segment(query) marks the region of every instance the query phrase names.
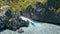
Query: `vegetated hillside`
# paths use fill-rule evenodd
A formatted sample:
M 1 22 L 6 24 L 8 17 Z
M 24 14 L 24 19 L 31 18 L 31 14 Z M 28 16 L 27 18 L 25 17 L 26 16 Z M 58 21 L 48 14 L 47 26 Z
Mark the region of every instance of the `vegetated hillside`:
M 11 0 L 7 1 L 9 0 L 6 1 L 2 0 L 2 3 L 1 1 L 0 5 L 6 5 L 10 6 L 11 10 L 12 10 L 12 12 L 16 14 L 17 13 L 18 15 L 19 11 L 21 15 L 32 19 L 35 20 L 44 22 L 48 22 L 57 23 L 55 24 L 60 23 L 60 0 L 12 0 L 14 1 Z M 4 3 L 5 2 L 7 3 Z
M 11 10 L 16 13 L 18 13 L 18 11 L 26 9 L 30 4 L 32 7 L 35 7 L 35 3 L 37 2 L 46 3 L 48 1 L 46 0 L 1 0 L 0 3 L 1 7 L 2 5 L 6 5 L 10 6 Z

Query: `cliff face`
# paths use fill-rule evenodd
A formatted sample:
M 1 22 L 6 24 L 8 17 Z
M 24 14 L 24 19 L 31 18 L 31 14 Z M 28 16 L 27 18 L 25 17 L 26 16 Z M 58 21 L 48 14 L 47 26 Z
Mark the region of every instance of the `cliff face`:
M 32 6 L 31 5 L 26 8 L 25 10 L 21 11 L 20 12 L 21 15 L 26 17 L 29 18 L 30 18 L 37 21 L 42 22 L 47 22 L 55 24 L 60 24 L 60 17 L 59 19 L 60 14 L 59 14 L 54 10 L 49 9 L 50 7 L 49 6 L 45 4 L 45 5 L 38 2 L 36 4 L 36 8 L 32 8 Z

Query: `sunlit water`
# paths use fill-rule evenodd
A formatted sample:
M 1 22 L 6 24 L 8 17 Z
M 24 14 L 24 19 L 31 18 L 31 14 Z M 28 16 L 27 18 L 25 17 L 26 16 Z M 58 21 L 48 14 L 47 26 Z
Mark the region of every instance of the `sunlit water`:
M 6 30 L 0 33 L 3 34 L 60 34 L 60 26 L 55 25 L 46 23 L 37 22 L 25 17 L 21 16 L 19 17 L 23 19 L 21 20 L 29 21 L 29 27 L 22 27 L 21 29 L 25 30 L 24 31 L 24 33 L 19 33 L 16 31 Z

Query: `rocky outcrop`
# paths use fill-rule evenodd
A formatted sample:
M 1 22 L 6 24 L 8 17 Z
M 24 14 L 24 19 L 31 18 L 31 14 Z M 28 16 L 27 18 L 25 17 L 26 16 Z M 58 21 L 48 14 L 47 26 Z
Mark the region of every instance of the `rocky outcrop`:
M 14 31 L 20 28 L 21 27 L 28 27 L 29 23 L 25 21 L 20 18 L 19 17 L 19 16 L 12 13 L 10 9 L 8 9 L 5 13 L 5 15 L 1 16 L 0 17 L 0 32 L 2 30 L 9 29 Z
M 36 3 L 36 8 L 33 8 L 31 5 L 29 6 L 25 9 L 19 12 L 21 13 L 17 14 L 13 14 L 9 8 L 5 13 L 5 15 L 1 16 L 0 17 L 0 30 L 5 29 L 16 30 L 20 28 L 21 27 L 25 27 L 29 25 L 29 22 L 27 22 L 23 20 L 20 18 L 18 17 L 23 16 L 29 18 L 33 20 L 46 23 L 50 23 L 60 25 L 60 13 L 59 15 L 56 11 L 48 9 L 50 8 L 50 4 L 42 4 L 39 2 Z
M 36 4 L 36 8 L 32 8 L 32 6 L 31 5 L 26 8 L 25 10 L 21 11 L 20 12 L 21 15 L 34 20 L 37 21 L 41 22 L 45 22 L 55 24 L 60 25 L 60 17 L 59 19 L 60 13 L 59 15 L 56 11 L 48 9 L 51 8 L 49 6 L 45 4 L 45 5 L 38 2 Z

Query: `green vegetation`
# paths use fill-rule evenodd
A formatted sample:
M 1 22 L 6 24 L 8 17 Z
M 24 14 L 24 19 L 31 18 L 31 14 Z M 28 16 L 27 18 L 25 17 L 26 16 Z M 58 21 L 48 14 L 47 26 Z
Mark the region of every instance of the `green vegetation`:
M 34 9 L 36 1 L 34 0 L 16 0 L 10 1 L 10 0 L 5 3 L 5 4 L 11 7 L 11 10 L 16 13 L 18 13 L 16 11 L 22 10 L 26 9 L 29 5 L 32 5 Z M 4 3 L 3 4 L 1 0 L 0 3 L 1 7 Z M 43 1 L 41 0 L 36 0 L 41 2 Z M 5 1 L 4 0 L 4 2 L 5 2 Z
M 49 0 L 35 0 L 37 1 L 33 0 L 12 0 L 14 1 L 9 0 L 7 1 L 3 0 L 1 1 L 0 2 L 0 6 L 5 5 L 3 4 L 10 6 L 10 7 L 13 12 L 14 13 L 18 13 L 18 11 L 26 9 L 30 4 L 33 8 L 35 8 L 36 1 L 37 2 L 43 3 L 43 4 L 47 2 Z M 53 9 L 58 8 L 57 10 L 60 8 L 60 0 L 56 0 L 56 3 L 55 1 L 56 6 L 54 6 L 55 8 Z M 57 12 L 58 12 L 59 11 L 57 11 Z

